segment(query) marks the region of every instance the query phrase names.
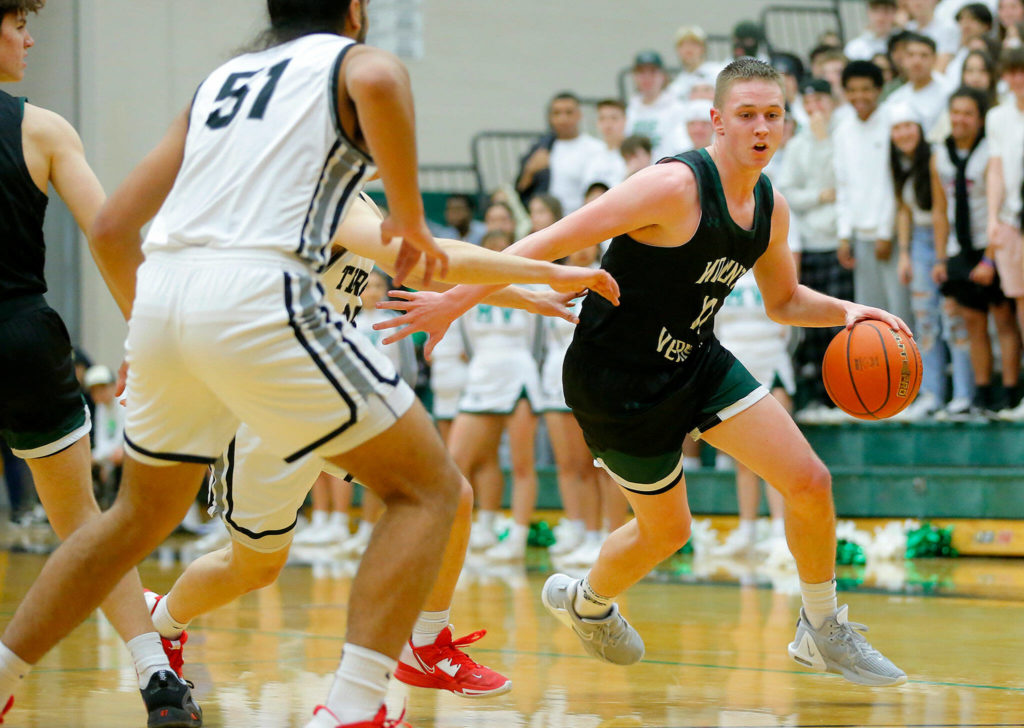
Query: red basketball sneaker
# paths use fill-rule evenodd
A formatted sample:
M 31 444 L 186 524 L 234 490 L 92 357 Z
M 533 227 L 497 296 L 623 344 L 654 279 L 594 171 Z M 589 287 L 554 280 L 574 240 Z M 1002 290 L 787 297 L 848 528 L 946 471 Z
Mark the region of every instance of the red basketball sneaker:
M 306 727 L 324 725 L 322 717 L 326 717 L 335 722 L 330 728 L 413 728 L 410 724 L 403 721 L 405 710 L 397 719 L 389 720 L 386 715 L 386 706 L 382 706 L 373 720 L 369 721 L 363 721 L 356 723 L 342 724 L 335 714 L 325 706 L 321 705 L 314 710 L 314 719 Z M 321 716 L 321 712 L 326 715 Z
M 508 678 L 485 666 L 478 664 L 459 648 L 472 644 L 485 636 L 486 631 L 482 630 L 453 641 L 451 627 L 447 626 L 438 636 L 433 644 L 415 647 L 409 641 L 403 650 L 394 677 L 403 683 L 418 687 L 446 690 L 464 697 L 480 697 L 500 695 L 511 690 L 512 684 Z
M 188 633 L 183 631 L 177 640 L 173 640 L 165 638 L 161 635 L 161 643 L 170 665 L 179 678 L 184 679 L 183 672 L 183 648 L 188 640 Z M 144 594 L 149 611 L 151 615 L 155 612 L 157 604 L 165 597 L 145 588 Z

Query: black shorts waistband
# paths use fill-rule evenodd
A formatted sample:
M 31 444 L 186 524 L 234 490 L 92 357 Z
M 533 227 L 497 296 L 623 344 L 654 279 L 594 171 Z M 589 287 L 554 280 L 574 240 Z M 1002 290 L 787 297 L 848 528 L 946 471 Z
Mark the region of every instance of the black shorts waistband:
M 45 298 L 42 294 L 33 294 L 6 300 L 0 300 L 0 320 L 12 318 L 17 315 L 31 311 L 43 309 L 49 307 Z

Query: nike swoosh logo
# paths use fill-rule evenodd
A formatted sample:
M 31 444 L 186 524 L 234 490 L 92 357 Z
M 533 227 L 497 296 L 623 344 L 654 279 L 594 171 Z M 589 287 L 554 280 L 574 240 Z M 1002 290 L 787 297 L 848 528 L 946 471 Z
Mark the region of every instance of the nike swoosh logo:
M 434 674 L 436 669 L 432 666 L 430 666 L 421 659 L 418 654 L 414 653 L 414 657 L 415 657 L 421 669 L 425 672 L 429 674 Z

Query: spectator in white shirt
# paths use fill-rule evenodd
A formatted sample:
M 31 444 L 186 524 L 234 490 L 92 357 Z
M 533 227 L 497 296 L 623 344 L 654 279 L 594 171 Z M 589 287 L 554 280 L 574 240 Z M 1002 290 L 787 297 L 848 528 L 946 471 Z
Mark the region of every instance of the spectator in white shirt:
M 723 66 L 719 63 L 706 60 L 706 33 L 700 26 L 688 25 L 678 29 L 675 38 L 675 49 L 681 68 L 669 87 L 669 91 L 677 100 L 684 101 L 688 99 L 692 85 L 698 80 L 713 84 Z
M 599 154 L 595 154 L 586 164 L 583 178 L 588 190 L 594 182 L 601 182 L 610 188 L 625 179 L 626 166 L 621 154 L 621 144 L 625 137 L 626 119 L 626 107 L 620 100 L 610 98 L 599 101 L 597 105 L 597 129 L 604 143 L 604 148 Z
M 991 10 L 984 3 L 975 2 L 966 4 L 956 13 L 956 21 L 960 30 L 961 37 L 960 46 L 945 71 L 945 84 L 948 89 L 957 89 L 961 84 L 961 78 L 963 63 L 970 51 L 970 45 L 973 40 L 990 35 L 992 30 L 994 20 Z
M 599 153 L 604 146 L 599 140 L 580 131 L 582 114 L 578 97 L 570 92 L 561 92 L 551 100 L 548 116 L 550 132 L 537 141 L 525 157 L 515 186 L 524 202 L 537 193 L 547 192 L 557 197 L 568 214 L 582 205 L 584 192 L 588 183 L 582 179 L 585 163 L 595 154 Z
M 990 153 L 987 177 L 988 213 L 987 241 L 989 246 L 983 261 L 988 260 L 993 269 L 986 280 L 975 280 L 983 285 L 989 283 L 997 271 L 1002 289 L 1007 297 L 1015 300 L 1019 327 L 1024 333 L 1024 256 L 1022 252 L 1022 184 L 1024 180 L 1024 47 L 1004 50 L 1000 60 L 1003 76 L 1013 96 L 1012 102 L 1003 103 L 987 112 L 986 131 Z M 1017 420 L 1024 416 L 1024 404 L 1013 409 Z
M 871 60 L 875 55 L 888 53 L 888 40 L 894 31 L 897 5 L 896 0 L 868 0 L 867 7 L 868 23 L 864 33 L 849 41 L 844 48 L 844 53 L 849 60 Z
M 998 0 L 939 0 L 936 6 L 934 13 L 935 17 L 943 22 L 954 22 L 961 9 L 969 4 L 976 3 L 980 3 L 985 5 L 989 9 L 991 13 L 995 13 L 998 4 Z
M 634 135 L 626 138 L 621 147 L 621 152 L 627 167 L 626 176 L 628 177 L 652 164 L 652 146 L 650 140 L 642 135 Z
M 903 71 L 906 77 L 906 83 L 894 91 L 886 100 L 887 104 L 906 104 L 913 108 L 926 133 L 930 132 L 945 108 L 950 92 L 944 84 L 942 78 L 935 70 L 936 59 L 935 44 L 930 37 L 916 33 L 910 33 L 905 37 L 902 54 Z
M 834 160 L 836 177 L 838 256 L 843 265 L 854 271 L 855 300 L 863 304 L 882 307 L 907 320 L 910 315 L 909 296 L 898 280 L 897 261 L 892 248 L 895 214 L 895 199 L 889 166 L 890 134 L 889 124 L 885 111 L 879 107 L 882 79 L 880 68 L 866 61 L 852 61 L 843 72 L 843 86 L 848 101 L 854 112 L 841 120 L 834 134 Z
M 644 135 L 651 141 L 654 157 L 658 159 L 676 154 L 686 146 L 686 140 L 681 138 L 682 105 L 674 95 L 667 90 L 667 77 L 661 55 L 653 51 L 643 51 L 635 57 L 632 73 L 636 94 L 630 99 L 626 113 L 626 135 Z
M 1008 29 L 1015 26 L 1024 21 L 1024 0 L 999 0 L 997 8 L 998 28 L 997 39 L 1001 45 L 1006 39 Z
M 699 99 L 688 102 L 684 118 L 686 131 L 693 148 L 698 149 L 710 146 L 712 140 L 713 128 L 710 115 L 713 104 L 710 100 Z
M 803 108 L 802 101 L 799 90 L 805 75 L 803 63 L 796 55 L 786 52 L 779 52 L 772 55 L 772 66 L 782 74 L 785 87 L 785 99 L 787 107 L 787 116 L 795 120 L 798 125 L 803 126 L 808 122 L 808 117 Z
M 905 24 L 905 29 L 919 33 L 932 39 L 935 43 L 936 61 L 936 70 L 943 72 L 960 45 L 960 32 L 955 24 L 935 17 L 936 0 L 906 0 L 906 7 L 911 19 Z

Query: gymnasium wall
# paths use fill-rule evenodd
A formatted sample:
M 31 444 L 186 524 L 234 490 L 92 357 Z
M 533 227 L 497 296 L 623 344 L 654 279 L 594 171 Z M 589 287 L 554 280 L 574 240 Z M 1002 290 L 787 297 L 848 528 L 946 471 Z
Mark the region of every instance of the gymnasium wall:
M 679 0 L 519 0 L 423 0 L 424 58 L 408 62 L 417 100 L 421 160 L 427 162 L 467 162 L 470 137 L 481 129 L 540 129 L 545 102 L 553 92 L 567 87 L 587 96 L 614 94 L 617 74 L 639 48 L 656 48 L 671 62 L 672 33 L 682 23 L 699 23 L 710 33 L 728 33 L 736 20 L 757 15 L 764 4 L 755 0 L 720 0 L 714 3 Z M 175 114 L 184 108 L 202 77 L 259 29 L 263 20 L 263 0 L 63 0 L 51 2 L 29 27 L 37 38 L 25 84 L 17 91 L 69 117 L 81 131 L 90 161 L 107 190 L 112 190 L 140 158 L 156 143 Z M 74 335 L 99 362 L 116 365 L 121 356 L 124 327 L 110 297 L 84 252 L 76 281 L 73 229 L 57 210 L 53 221 L 63 232 L 51 233 L 51 259 L 62 262 L 58 270 L 51 269 L 51 290 L 69 300 L 57 304 L 69 320 Z

